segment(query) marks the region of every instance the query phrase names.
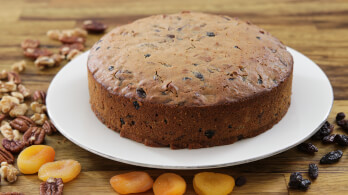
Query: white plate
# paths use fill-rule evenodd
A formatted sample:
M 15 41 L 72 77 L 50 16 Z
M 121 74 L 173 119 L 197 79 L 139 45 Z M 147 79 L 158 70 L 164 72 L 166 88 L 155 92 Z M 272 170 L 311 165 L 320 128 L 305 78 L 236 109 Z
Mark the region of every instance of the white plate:
M 295 50 L 288 48 L 294 59 L 293 86 L 292 102 L 288 112 L 282 120 L 271 129 L 253 138 L 245 139 L 229 145 L 190 150 L 191 149 L 172 150 L 168 148 L 160 148 L 148 147 L 136 142 L 119 136 L 119 134 L 109 129 L 99 121 L 90 108 L 87 78 L 87 57 L 89 52 L 84 53 L 70 62 L 55 76 L 48 89 L 47 102 L 48 113 L 51 119 L 61 133 L 70 140 L 81 147 L 95 154 L 114 160 L 134 165 L 157 168 L 176 169 L 193 169 L 214 168 L 241 164 L 265 158 L 279 153 L 289 149 L 309 138 L 327 118 L 333 103 L 333 93 L 331 85 L 326 75 L 314 62 Z

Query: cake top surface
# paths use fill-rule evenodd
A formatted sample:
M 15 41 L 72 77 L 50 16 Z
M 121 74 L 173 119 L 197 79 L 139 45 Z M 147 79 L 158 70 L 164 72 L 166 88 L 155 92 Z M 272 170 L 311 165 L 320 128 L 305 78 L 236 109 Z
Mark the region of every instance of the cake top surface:
M 152 16 L 137 20 L 132 23 L 117 27 L 108 33 L 92 47 L 88 59 L 88 67 L 97 82 L 101 83 L 111 93 L 144 102 L 183 106 L 205 106 L 223 104 L 247 98 L 277 86 L 291 74 L 293 66 L 293 60 L 291 55 L 280 41 L 264 30 L 250 23 L 232 17 L 198 13 L 183 12 L 178 14 Z

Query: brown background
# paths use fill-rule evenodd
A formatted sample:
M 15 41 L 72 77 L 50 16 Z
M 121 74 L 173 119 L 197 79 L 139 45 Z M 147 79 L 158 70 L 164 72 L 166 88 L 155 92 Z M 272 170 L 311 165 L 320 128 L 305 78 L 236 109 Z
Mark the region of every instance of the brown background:
M 147 15 L 178 12 L 184 10 L 200 11 L 223 14 L 240 17 L 245 20 L 249 20 L 270 32 L 289 46 L 305 54 L 317 63 L 327 74 L 334 88 L 335 98 L 334 106 L 328 121 L 333 122 L 337 112 L 344 111 L 348 112 L 348 0 L 329 0 L 325 1 L 305 0 L 266 0 L 186 0 L 181 2 L 176 0 L 167 1 L 159 0 L 57 0 L 0 0 L 0 63 L 1 69 L 10 67 L 12 63 L 23 59 L 20 42 L 27 38 L 39 39 L 44 47 L 57 51 L 60 43 L 48 39 L 44 34 L 50 29 L 66 29 L 81 25 L 84 19 L 97 19 L 106 23 L 110 26 L 109 30 L 118 25 L 127 23 Z M 294 149 L 263 160 L 238 166 L 216 169 L 210 171 L 227 173 L 233 176 L 245 176 L 248 182 L 244 187 L 235 187 L 234 194 L 302 194 L 303 192 L 286 189 L 290 173 L 296 171 L 304 172 L 304 177 L 308 177 L 306 172 L 310 163 L 317 163 L 324 154 L 339 147 L 333 145 L 325 146 L 319 142 L 313 141 L 319 148 L 319 152 L 312 156 L 301 153 Z M 77 179 L 65 185 L 64 194 L 115 194 L 109 184 L 110 177 L 120 173 L 137 170 L 143 170 L 149 172 L 154 178 L 164 172 L 174 172 L 183 176 L 188 184 L 187 194 L 194 194 L 192 187 L 192 178 L 197 171 L 174 171 L 143 168 L 116 162 L 102 158 L 86 151 L 73 144 L 61 135 L 55 135 L 46 138 L 46 143 L 56 148 L 56 160 L 72 158 L 82 163 L 82 172 Z M 319 178 L 312 184 L 307 194 L 348 194 L 348 156 L 345 151 L 344 157 L 335 165 L 319 166 L 320 172 Z M 25 84 L 32 89 L 47 89 L 51 80 L 60 68 L 55 68 L 44 71 L 37 70 L 29 60 L 29 66 L 22 76 Z M 9 185 L 5 182 L 1 183 L 0 192 L 14 191 L 29 194 L 38 194 L 40 180 L 34 175 L 21 175 L 16 183 Z M 87 41 L 88 49 L 100 37 L 92 34 Z M 337 128 L 336 132 L 343 133 L 341 129 Z

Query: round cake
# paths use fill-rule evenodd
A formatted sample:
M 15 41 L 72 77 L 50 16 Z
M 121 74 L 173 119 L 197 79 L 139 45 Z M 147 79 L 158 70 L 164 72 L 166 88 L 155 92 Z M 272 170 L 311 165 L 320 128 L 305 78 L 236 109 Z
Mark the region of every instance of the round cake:
M 287 111 L 290 104 L 293 66 L 293 60 L 291 55 L 280 41 L 258 26 L 231 17 L 199 13 L 183 12 L 178 14 L 153 16 L 137 20 L 132 23 L 115 28 L 96 43 L 90 51 L 87 64 L 90 99 L 92 109 L 101 122 L 110 128 L 118 132 L 122 136 L 149 146 L 156 146 L 176 148 L 199 148 L 230 144 L 238 140 L 255 136 L 269 129 L 275 124 L 280 121 Z

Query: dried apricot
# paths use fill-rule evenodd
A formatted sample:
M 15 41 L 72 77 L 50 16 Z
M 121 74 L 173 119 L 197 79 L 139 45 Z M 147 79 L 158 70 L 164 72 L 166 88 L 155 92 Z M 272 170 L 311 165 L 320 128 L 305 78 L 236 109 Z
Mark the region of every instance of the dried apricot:
M 37 173 L 41 166 L 45 163 L 54 161 L 55 154 L 55 150 L 52 147 L 44 145 L 33 145 L 23 150 L 19 155 L 17 160 L 17 164 L 19 169 L 21 173 L 26 174 L 32 174 Z
M 64 183 L 66 183 L 72 180 L 78 176 L 81 170 L 81 166 L 80 163 L 74 160 L 59 160 L 61 161 L 50 162 L 43 165 L 42 165 L 40 169 L 39 168 L 38 176 L 42 181 L 46 181 L 47 179 L 51 177 L 56 178 L 60 178 L 62 179 Z
M 184 179 L 180 176 L 176 174 L 172 173 L 165 173 L 161 175 L 155 180 L 153 187 L 153 190 L 155 195 L 182 195 L 185 193 L 186 189 L 186 183 Z
M 147 191 L 152 188 L 153 184 L 153 180 L 148 173 L 144 172 L 136 171 L 135 172 L 131 172 L 114 176 L 110 179 L 110 183 L 113 189 L 117 192 L 121 194 L 139 193 Z
M 228 175 L 219 173 L 207 172 L 203 172 L 195 175 L 193 181 L 193 185 L 195 192 L 199 195 L 212 195 L 210 194 L 219 195 L 226 195 L 232 192 L 233 188 L 234 188 L 235 182 L 234 178 Z

